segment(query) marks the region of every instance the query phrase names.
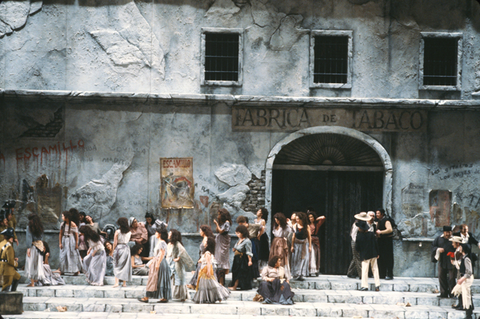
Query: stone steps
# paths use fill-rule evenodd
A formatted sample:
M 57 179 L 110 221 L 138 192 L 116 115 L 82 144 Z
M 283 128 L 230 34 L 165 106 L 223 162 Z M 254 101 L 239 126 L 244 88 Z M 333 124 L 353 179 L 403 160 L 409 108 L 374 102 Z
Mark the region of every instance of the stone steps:
M 121 287 L 113 288 L 114 277 L 106 277 L 104 286 L 91 286 L 86 284 L 84 276 L 64 276 L 65 286 L 27 287 L 23 283 L 18 290 L 24 293 L 23 303 L 25 312 L 21 315 L 8 315 L 3 318 L 144 318 L 149 318 L 161 314 L 163 318 L 180 318 L 184 319 L 203 318 L 225 319 L 232 318 L 243 319 L 264 316 L 343 318 L 436 319 L 459 319 L 465 317 L 465 312 L 452 309 L 451 306 L 456 300 L 437 298 L 438 280 L 434 278 L 396 278 L 390 281 L 381 280 L 381 292 L 369 291 L 364 292 L 358 291 L 360 280 L 347 278 L 346 276 L 332 276 L 322 275 L 318 277 L 308 278 L 304 281 L 290 281 L 295 295 L 295 304 L 291 306 L 269 305 L 252 301 L 257 289 L 233 292 L 226 302 L 214 304 L 196 304 L 189 300 L 185 302 L 171 301 L 165 304 L 157 303 L 153 300 L 149 303 L 141 303 L 136 299 L 144 296 L 147 277 L 135 276 L 126 288 Z M 473 287 L 474 295 L 474 304 L 478 310 L 473 313 L 480 319 L 480 280 L 475 280 Z M 66 307 L 67 312 L 57 312 L 57 306 Z M 370 288 L 373 289 L 373 280 L 370 280 Z M 189 290 L 191 297 L 196 291 Z M 405 306 L 408 302 L 412 306 Z M 192 275 L 187 274 L 187 279 Z
M 371 291 L 363 292 L 356 290 L 332 290 L 294 289 L 295 294 L 294 301 L 298 302 L 348 303 L 367 304 L 376 304 L 395 305 L 398 303 L 409 303 L 413 305 L 450 306 L 455 300 L 438 298 L 436 294 L 429 292 L 410 292 L 410 293 L 382 290 L 379 292 Z M 92 286 L 67 285 L 63 286 L 39 287 L 19 287 L 18 291 L 24 293 L 24 303 L 40 300 L 26 297 L 61 298 L 96 298 L 101 300 L 101 298 L 132 299 L 141 298 L 145 296 L 145 286 L 131 286 L 114 288 L 110 286 Z M 249 291 L 233 291 L 229 298 L 228 301 L 252 301 L 256 293 L 254 289 Z M 480 295 L 474 295 L 473 298 L 475 307 L 480 307 Z M 195 293 L 195 290 L 189 290 L 191 299 Z

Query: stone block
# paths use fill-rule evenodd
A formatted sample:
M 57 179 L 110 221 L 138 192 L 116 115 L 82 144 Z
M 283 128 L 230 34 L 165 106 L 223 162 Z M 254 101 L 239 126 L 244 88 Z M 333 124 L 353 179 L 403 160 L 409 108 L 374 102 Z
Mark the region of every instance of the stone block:
M 102 303 L 89 303 L 84 305 L 83 310 L 85 312 L 104 312 L 106 307 L 106 305 Z
M 289 313 L 290 316 L 303 317 L 316 317 L 317 313 L 316 308 L 309 304 L 305 304 L 301 305 L 296 305 L 290 306 Z
M 145 295 L 145 291 L 142 289 L 125 289 L 125 297 L 127 298 L 134 299 L 143 298 Z
M 55 290 L 53 289 L 40 289 L 36 290 L 36 296 L 39 297 L 54 297 L 55 295 Z
M 404 316 L 405 314 L 405 319 L 412 319 L 425 318 L 429 318 L 429 311 L 427 310 L 414 310 L 410 311 L 406 310 Z
M 23 310 L 23 293 L 18 291 L 14 292 L 0 292 L 0 314 L 22 314 Z
M 149 303 L 149 304 L 142 303 L 137 301 L 138 302 L 133 302 L 124 304 L 123 309 L 124 312 L 149 313 L 154 310 L 154 305 Z
M 342 316 L 345 317 L 349 317 L 360 318 L 358 317 L 364 318 L 368 318 L 369 316 L 369 311 L 366 309 L 361 309 L 358 307 L 347 307 L 343 309 Z
M 387 308 L 385 307 L 381 307 L 384 309 L 376 308 L 375 308 L 369 312 L 369 316 L 373 318 L 389 318 L 387 319 L 394 318 L 403 318 L 405 317 L 404 312 L 405 314 L 405 311 L 399 307 L 396 307 L 392 309 L 391 307 Z
M 112 288 L 108 289 L 105 289 L 104 292 L 104 297 L 107 298 L 125 298 L 125 291 L 121 288 Z
M 448 318 L 448 312 L 446 311 L 441 311 L 432 310 L 428 312 L 430 313 L 429 314 L 428 318 L 431 319 L 443 319 Z M 464 318 L 465 314 L 464 312 L 456 311 L 463 314 L 462 318 Z
M 383 294 L 378 294 L 373 296 L 373 303 L 376 304 L 396 305 L 398 303 L 404 303 L 404 299 L 403 295 Z
M 55 297 L 67 298 L 68 297 L 74 297 L 74 294 L 73 289 L 70 289 L 58 288 L 56 289 L 55 290 Z
M 439 298 L 438 298 L 435 296 L 416 297 L 410 298 L 409 296 L 405 296 L 404 301 L 405 299 L 405 303 L 409 302 L 412 305 L 422 305 L 439 306 Z
M 396 283 L 394 284 L 393 285 L 393 291 L 400 292 L 406 292 L 410 291 L 410 286 L 408 284 Z M 383 285 L 382 283 L 381 288 Z
M 75 298 L 104 298 L 104 289 L 100 289 L 99 287 L 93 286 L 87 286 L 89 287 L 85 287 L 85 289 L 76 289 L 74 290 L 74 294 Z
M 248 301 L 253 301 L 253 299 L 256 294 L 256 292 L 242 292 L 239 294 L 232 292 L 229 297 L 228 300 Z
M 331 289 L 334 290 L 356 290 L 359 288 L 360 284 L 360 282 L 342 281 L 332 281 L 331 284 Z
M 153 307 L 154 311 L 158 314 L 190 314 L 190 308 L 188 305 L 182 304 L 175 305 L 173 306 L 169 304 L 170 305 L 162 304 L 154 304 Z
M 420 282 L 418 283 L 411 283 L 410 286 L 410 292 L 434 292 L 432 291 L 438 290 L 438 288 L 436 284 L 428 283 L 424 283 Z
M 105 312 L 112 313 L 121 313 L 123 310 L 123 305 L 121 304 L 117 304 L 107 303 L 105 307 Z
M 67 311 L 74 312 L 82 312 L 83 310 L 83 304 L 81 303 L 72 303 L 71 301 L 67 301 L 57 300 L 60 298 L 52 298 L 46 303 L 46 307 L 52 311 L 57 311 L 57 307 L 59 306 L 63 307 L 67 307 Z
M 327 281 L 325 281 L 317 282 L 319 281 L 315 282 L 315 286 L 314 289 L 321 290 L 331 290 L 331 283 Z
M 449 298 L 436 298 L 439 299 L 439 304 L 440 306 L 449 308 L 452 305 L 457 303 L 457 299 Z
M 451 311 L 449 312 L 448 313 L 448 317 L 445 318 L 447 319 L 464 319 L 465 317 L 465 313 L 462 311 Z M 478 314 L 477 313 L 476 318 L 480 318 Z M 474 313 L 474 317 L 475 319 L 475 315 Z
M 333 291 L 327 294 L 328 302 L 331 303 L 347 303 L 346 299 L 349 298 L 349 295 L 344 293 L 345 292 L 333 292 Z
M 318 292 L 314 293 L 304 293 L 303 296 L 303 301 L 306 302 L 313 302 L 328 303 L 328 292 Z

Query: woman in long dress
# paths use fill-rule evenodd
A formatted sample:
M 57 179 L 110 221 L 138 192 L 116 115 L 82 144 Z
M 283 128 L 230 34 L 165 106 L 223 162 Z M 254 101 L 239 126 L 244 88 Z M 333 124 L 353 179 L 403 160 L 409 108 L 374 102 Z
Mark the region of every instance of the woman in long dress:
M 308 226 L 308 222 L 307 215 L 302 212 L 298 212 L 296 215 L 297 224 L 296 222 L 296 230 L 293 234 L 292 239 L 292 245 L 291 272 L 294 279 L 300 280 L 304 280 L 304 277 L 308 276 L 309 272 L 309 256 L 312 250 L 310 229 Z
M 309 226 L 311 235 L 312 245 L 312 252 L 310 255 L 310 276 L 318 276 L 320 269 L 321 252 L 320 245 L 320 239 L 319 241 L 320 233 L 320 228 L 324 223 L 326 219 L 325 216 L 321 216 L 317 217 L 314 211 L 308 211 Z
M 274 229 L 272 230 L 273 238 L 274 236 L 270 249 L 270 254 L 269 261 L 273 256 L 278 256 L 280 259 L 281 265 L 284 269 L 286 274 L 290 277 L 290 272 L 289 253 L 288 248 L 287 239 L 292 232 L 292 230 L 287 223 L 286 218 L 283 213 L 276 213 L 274 216 Z
M 72 218 L 72 213 L 69 211 L 64 211 L 62 214 L 63 221 L 60 227 L 59 241 L 60 255 L 60 270 L 62 274 L 68 273 L 72 273 L 77 276 L 82 270 L 82 262 L 78 248 L 78 244 L 79 238 L 77 225 L 73 222 Z
M 206 246 L 200 260 L 201 266 L 198 277 L 196 288 L 196 292 L 192 300 L 197 303 L 214 303 L 218 300 L 220 302 L 227 299 L 230 294 L 230 290 L 226 288 L 217 281 L 214 270 L 215 259 L 213 254 L 215 250 L 215 241 L 212 237 L 208 237 L 206 242 Z
M 268 266 L 263 269 L 261 274 L 262 280 L 255 296 L 254 301 L 263 301 L 269 304 L 275 304 L 292 305 L 294 293 L 291 290 L 289 283 L 290 278 L 283 267 L 281 267 L 281 258 L 278 256 L 274 256 L 268 261 Z
M 146 288 L 146 296 L 138 300 L 142 302 L 148 302 L 149 298 L 160 299 L 159 302 L 164 303 L 171 299 L 172 293 L 170 276 L 171 278 L 170 268 L 166 259 L 168 234 L 165 228 L 161 230 L 157 229 L 156 236 L 159 240 L 154 250 L 154 258 L 148 263 L 149 269 L 149 273 Z
M 114 248 L 113 260 L 115 280 L 114 288 L 119 286 L 119 281 L 122 280 L 123 282 L 123 287 L 126 287 L 126 282 L 131 281 L 132 277 L 132 273 L 130 249 L 128 243 L 130 240 L 131 233 L 128 221 L 125 217 L 121 217 L 116 221 L 120 228 L 115 233 L 114 237 L 113 250 Z
M 86 256 L 88 248 L 86 241 L 83 235 L 83 234 L 80 233 L 79 236 L 79 244 L 78 242 L 79 252 L 82 259 Z M 79 229 L 83 226 L 85 225 L 86 219 L 85 221 L 86 214 L 83 212 L 79 212 L 79 226 L 78 224 Z
M 256 214 L 257 218 L 253 222 L 262 226 L 261 234 L 259 239 L 258 256 L 258 267 L 260 272 L 267 264 L 269 260 L 269 239 L 266 233 L 266 223 L 268 219 L 269 211 L 263 207 L 258 210 Z
M 145 276 L 149 275 L 148 274 L 148 267 L 144 264 L 143 260 L 148 259 L 152 259 L 149 257 L 141 257 L 143 250 L 143 246 L 139 244 L 135 244 L 131 249 L 131 257 L 132 271 L 132 275 Z
M 25 267 L 26 276 L 31 280 L 30 284 L 27 286 L 31 287 L 35 285 L 39 280 L 41 281 L 45 279 L 45 275 L 43 266 L 43 262 L 44 246 L 42 241 L 44 229 L 40 219 L 38 215 L 34 214 L 30 214 L 28 217 L 29 222 L 28 223 L 26 233 L 26 237 L 27 251 Z
M 38 283 L 39 285 L 46 286 L 65 285 L 65 283 L 58 270 L 54 271 L 51 270 L 49 263 L 50 251 L 48 243 L 44 241 L 42 241 L 44 247 L 43 262 L 43 266 L 45 277 L 43 280 L 39 280 Z
M 189 283 L 186 287 L 190 289 L 195 289 L 196 287 L 198 277 L 198 273 L 201 267 L 201 264 L 200 259 L 204 252 L 206 245 L 207 240 L 209 237 L 214 238 L 214 236 L 210 226 L 206 225 L 202 225 L 201 227 L 200 225 L 200 234 L 202 237 L 202 242 L 200 243 L 199 250 L 199 259 L 197 263 L 196 270 Z
M 235 245 L 233 249 L 234 254 L 234 258 L 232 268 L 232 286 L 228 288 L 235 291 L 238 287 L 242 290 L 247 290 L 252 289 L 252 281 L 253 277 L 252 260 L 253 253 L 252 252 L 252 244 L 249 237 L 248 229 L 243 225 L 239 225 L 236 229 L 236 234 L 239 238 Z
M 215 259 L 217 262 L 217 276 L 218 280 L 221 285 L 225 286 L 225 275 L 229 273 L 230 265 L 229 251 L 230 251 L 231 236 L 229 235 L 229 231 L 232 224 L 230 213 L 226 209 L 222 208 L 223 209 L 219 209 L 217 218 L 214 222 L 216 226 L 216 230 L 218 233 L 215 238 Z
M 88 226 L 82 226 L 80 229 L 80 233 L 82 233 L 85 239 L 88 244 L 89 248 L 83 262 L 83 266 L 85 274 L 86 281 L 91 285 L 98 286 L 103 286 L 106 269 L 106 254 L 105 249 L 98 233 L 93 230 Z
M 184 247 L 181 240 L 181 235 L 179 231 L 175 229 L 171 229 L 168 236 L 169 242 L 167 248 L 167 261 L 170 267 L 172 281 L 173 291 L 172 299 L 180 300 L 182 302 L 188 299 L 188 293 L 186 285 L 185 271 L 189 271 L 195 268 L 195 262 L 190 257 Z

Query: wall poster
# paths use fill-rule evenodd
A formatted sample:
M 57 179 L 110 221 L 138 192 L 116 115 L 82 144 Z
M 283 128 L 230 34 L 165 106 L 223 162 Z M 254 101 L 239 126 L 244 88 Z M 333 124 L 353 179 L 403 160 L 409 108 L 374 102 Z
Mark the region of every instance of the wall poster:
M 189 208 L 194 208 L 194 190 L 193 167 L 193 157 L 186 157 L 184 158 L 160 158 L 161 191 L 160 192 L 162 208 L 170 209 Z

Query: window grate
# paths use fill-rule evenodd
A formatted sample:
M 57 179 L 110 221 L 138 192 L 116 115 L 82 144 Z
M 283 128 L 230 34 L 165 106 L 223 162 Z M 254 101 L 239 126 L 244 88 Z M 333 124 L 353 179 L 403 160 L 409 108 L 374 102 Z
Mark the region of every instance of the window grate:
M 347 83 L 348 73 L 348 36 L 315 36 L 314 55 L 314 83 Z
M 239 34 L 233 33 L 205 33 L 205 41 L 206 45 L 205 50 L 205 80 L 210 81 L 238 81 L 239 75 Z
M 426 85 L 449 86 L 457 86 L 457 67 L 458 45 L 458 38 L 424 38 L 424 67 L 423 84 Z

